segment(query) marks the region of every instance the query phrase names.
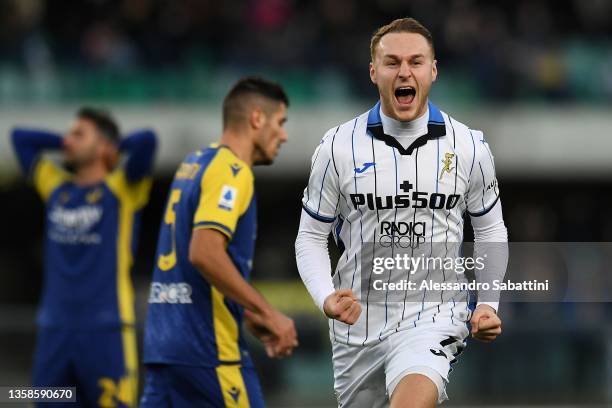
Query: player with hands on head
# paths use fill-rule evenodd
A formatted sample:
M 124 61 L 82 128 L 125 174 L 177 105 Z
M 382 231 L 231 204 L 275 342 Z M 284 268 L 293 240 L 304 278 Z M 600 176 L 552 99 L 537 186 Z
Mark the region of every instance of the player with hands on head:
M 44 283 L 37 321 L 38 329 L 34 364 L 33 385 L 40 387 L 77 385 L 77 399 L 85 406 L 109 405 L 136 406 L 138 387 L 138 361 L 136 345 L 134 299 L 130 274 L 141 211 L 148 201 L 152 182 L 151 174 L 157 142 L 153 130 L 141 129 L 122 137 L 117 123 L 108 111 L 85 107 L 77 111 L 75 119 L 64 136 L 50 131 L 22 127 L 14 128 L 11 137 L 20 166 L 44 201 L 46 208 Z M 60 152 L 64 163 L 58 164 L 47 153 Z

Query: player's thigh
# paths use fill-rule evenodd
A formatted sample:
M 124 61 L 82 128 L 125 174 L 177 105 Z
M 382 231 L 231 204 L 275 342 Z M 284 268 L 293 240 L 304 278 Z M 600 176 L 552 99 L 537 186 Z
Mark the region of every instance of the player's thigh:
M 169 366 L 167 381 L 170 391 L 171 407 L 191 407 L 196 406 L 200 407 L 219 408 L 231 407 L 236 408 L 259 408 L 264 406 L 260 385 L 254 369 L 232 364 L 213 367 L 203 367 Z
M 397 385 L 393 387 L 392 394 L 390 397 L 390 402 L 391 408 L 429 408 L 434 407 L 439 400 L 441 386 L 443 386 L 442 377 L 436 372 L 426 367 L 414 367 L 411 371 L 407 371 L 401 377 Z
M 386 350 L 386 341 L 373 346 L 352 346 L 332 341 L 334 377 L 334 388 L 339 407 L 360 408 L 385 407 L 389 405 L 386 395 L 384 366 Z
M 73 348 L 71 343 L 73 339 L 71 332 L 57 329 L 40 328 L 37 333 L 36 346 L 33 364 L 33 386 L 41 387 L 48 386 L 75 386 L 74 370 L 71 361 L 73 354 Z
M 76 364 L 76 370 L 81 390 L 79 394 L 83 400 L 90 406 L 105 407 L 136 407 L 138 387 L 137 357 L 135 332 L 133 326 L 113 329 L 85 331 L 78 333 L 78 344 L 79 358 Z
M 428 378 L 435 385 L 438 392 L 438 403 L 447 399 L 446 386 L 449 380 L 449 371 L 465 347 L 465 339 L 468 334 L 467 328 L 462 324 L 434 324 L 400 331 L 389 336 L 390 348 L 391 352 L 386 357 L 386 379 L 387 391 L 391 398 L 396 387 L 401 381 L 403 377 L 412 374 L 420 374 Z

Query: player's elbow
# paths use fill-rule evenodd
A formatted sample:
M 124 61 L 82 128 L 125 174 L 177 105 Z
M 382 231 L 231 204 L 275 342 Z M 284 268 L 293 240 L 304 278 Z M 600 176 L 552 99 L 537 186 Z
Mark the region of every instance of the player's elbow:
M 26 133 L 19 128 L 15 128 L 11 130 L 10 139 L 12 145 L 22 172 L 26 175 L 29 173 L 32 164 L 35 158 L 35 152 L 28 146 Z
M 508 232 L 503 220 L 499 220 L 499 221 L 493 224 L 480 228 L 474 228 L 474 242 L 487 242 L 489 243 L 494 242 L 508 242 Z
M 299 254 L 303 248 L 303 235 L 299 230 L 294 243 L 294 249 L 296 254 Z
M 328 234 L 319 232 L 309 231 L 301 228 L 298 232 L 294 245 L 295 247 L 295 251 L 297 255 L 302 254 L 313 248 L 321 249 L 327 252 L 328 246 Z
M 189 255 L 189 262 L 195 267 L 199 270 L 204 270 L 209 268 L 210 261 L 210 257 L 207 255 L 207 251 L 200 247 L 193 244 L 193 241 L 191 246 L 190 244 Z
M 10 133 L 10 139 L 13 146 L 17 151 L 20 147 L 22 139 L 23 132 L 18 128 L 13 128 Z
M 297 235 L 295 241 L 294 245 L 296 257 L 298 259 L 305 257 L 309 247 L 309 242 L 308 233 L 304 231 L 300 230 Z
M 217 254 L 213 251 L 190 251 L 189 258 L 190 263 L 194 266 L 199 273 L 207 280 L 215 280 L 217 277 L 217 275 L 222 268 L 220 268 L 221 261 L 217 258 Z
M 151 152 L 151 153 L 155 152 L 155 151 L 157 147 L 157 137 L 155 132 L 151 129 L 146 129 L 143 131 L 143 135 L 141 139 L 142 148 L 147 151 Z

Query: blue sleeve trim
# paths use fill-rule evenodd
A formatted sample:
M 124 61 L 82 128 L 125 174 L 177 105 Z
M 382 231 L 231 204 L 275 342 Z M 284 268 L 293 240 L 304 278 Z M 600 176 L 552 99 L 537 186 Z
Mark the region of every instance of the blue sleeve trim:
M 220 223 L 209 221 L 203 221 L 205 222 L 200 222 L 194 225 L 194 228 L 203 227 L 216 227 L 222 230 L 231 238 L 233 235 L 232 231 L 226 226 Z
M 157 146 L 157 138 L 154 132 L 149 129 L 134 131 L 120 143 L 120 150 L 128 155 L 127 161 L 125 165 L 125 174 L 129 182 L 134 182 L 139 180 L 152 173 L 153 160 Z
M 34 165 L 37 161 L 39 156 L 44 149 L 61 149 L 63 140 L 62 137 L 57 134 L 47 131 L 30 129 L 16 128 L 11 131 L 11 140 L 21 168 L 24 174 L 31 176 Z
M 488 213 L 496 204 L 499 199 L 499 195 L 498 195 L 492 204 L 486 209 L 482 211 L 475 213 L 469 212 L 468 210 L 468 214 L 472 217 L 479 217 L 484 215 Z
M 313 218 L 319 221 L 327 223 L 331 223 L 335 221 L 335 217 L 331 218 L 322 216 L 314 212 L 304 205 L 302 205 L 303 209 Z

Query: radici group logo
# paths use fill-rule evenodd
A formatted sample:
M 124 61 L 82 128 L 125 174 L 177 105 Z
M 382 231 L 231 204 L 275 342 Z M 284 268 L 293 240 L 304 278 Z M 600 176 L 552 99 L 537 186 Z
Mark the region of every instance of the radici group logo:
M 407 221 L 382 221 L 379 226 L 379 231 L 378 242 L 381 248 L 386 248 L 395 247 L 405 249 L 415 249 L 426 242 L 426 238 L 425 233 L 427 225 L 425 221 Z

